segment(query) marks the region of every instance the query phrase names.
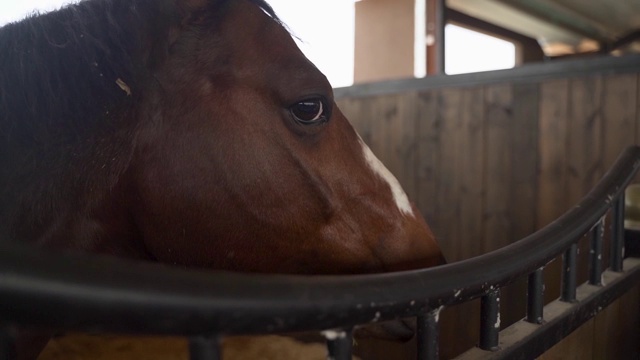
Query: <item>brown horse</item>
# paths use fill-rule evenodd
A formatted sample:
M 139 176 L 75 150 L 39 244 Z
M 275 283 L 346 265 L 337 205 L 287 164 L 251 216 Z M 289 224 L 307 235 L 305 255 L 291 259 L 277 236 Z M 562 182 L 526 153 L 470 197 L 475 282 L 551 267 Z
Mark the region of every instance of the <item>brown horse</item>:
M 427 225 L 395 179 L 366 146 L 334 103 L 331 88 L 325 77 L 305 58 L 271 9 L 263 0 L 88 0 L 45 15 L 34 17 L 0 28 L 0 222 L 0 237 L 52 248 L 92 252 L 191 267 L 237 271 L 308 274 L 344 274 L 383 272 L 433 266 L 442 263 L 442 255 Z

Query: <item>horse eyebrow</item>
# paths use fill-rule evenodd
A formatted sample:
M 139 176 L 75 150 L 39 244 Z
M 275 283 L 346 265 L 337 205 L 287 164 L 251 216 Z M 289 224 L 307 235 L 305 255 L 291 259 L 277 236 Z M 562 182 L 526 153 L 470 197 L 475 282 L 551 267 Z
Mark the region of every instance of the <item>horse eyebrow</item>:
M 262 9 L 269 16 L 286 30 L 291 35 L 295 37 L 299 40 L 302 40 L 297 37 L 285 23 L 279 18 L 274 10 L 270 4 L 265 0 L 248 0 L 252 3 L 256 5 Z
M 264 0 L 250 0 L 250 1 L 258 6 L 264 11 L 271 17 L 280 22 L 280 20 L 273 9 L 270 4 L 269 4 Z

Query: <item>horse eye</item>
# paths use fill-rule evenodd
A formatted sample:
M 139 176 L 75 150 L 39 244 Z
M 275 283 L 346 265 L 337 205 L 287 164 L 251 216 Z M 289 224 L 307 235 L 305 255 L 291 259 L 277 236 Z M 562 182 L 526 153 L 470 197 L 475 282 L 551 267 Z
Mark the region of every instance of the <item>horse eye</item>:
M 290 109 L 291 114 L 294 116 L 295 120 L 305 125 L 312 124 L 322 123 L 327 121 L 327 117 L 325 111 L 325 105 L 321 99 L 310 99 L 308 100 L 301 101 L 293 105 Z

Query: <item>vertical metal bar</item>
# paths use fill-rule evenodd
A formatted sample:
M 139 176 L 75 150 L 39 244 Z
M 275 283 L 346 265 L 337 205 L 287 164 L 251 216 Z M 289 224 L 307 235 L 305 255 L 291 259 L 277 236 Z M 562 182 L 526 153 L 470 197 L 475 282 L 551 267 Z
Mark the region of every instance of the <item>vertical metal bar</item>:
M 612 271 L 619 272 L 623 272 L 623 258 L 624 236 L 624 209 L 625 197 L 623 192 L 614 203 L 612 209 L 612 214 L 613 218 L 612 225 L 612 243 L 610 267 Z
M 543 268 L 540 268 L 528 275 L 527 311 L 527 321 L 536 324 L 541 324 L 543 320 L 544 294 L 544 289 Z
M 481 298 L 481 317 L 480 342 L 480 348 L 484 350 L 493 351 L 497 351 L 499 342 L 500 320 L 500 289 L 490 291 L 487 295 L 486 295 Z
M 426 0 L 426 6 L 427 36 L 434 40 L 427 44 L 427 75 L 440 75 L 445 73 L 445 29 L 447 21 L 447 8 L 445 0 Z
M 604 231 L 604 216 L 593 228 L 591 231 L 591 238 L 589 268 L 590 266 L 589 279 L 589 284 L 599 286 L 597 285 L 601 285 L 602 267 L 602 242 Z
M 436 23 L 437 17 L 437 0 L 426 0 L 426 12 L 425 16 L 426 22 L 426 35 L 427 39 L 433 39 L 433 41 L 426 41 L 426 53 L 427 59 L 426 61 L 427 75 L 438 75 L 437 60 L 437 49 L 435 41 L 437 29 Z
M 220 338 L 217 336 L 197 336 L 189 339 L 189 344 L 190 360 L 222 360 L 222 355 L 220 343 Z
M 567 249 L 563 255 L 563 265 L 562 280 L 562 291 L 561 300 L 567 302 L 574 302 L 576 299 L 576 266 L 577 244 L 572 244 L 569 249 Z
M 418 316 L 417 321 L 417 360 L 437 360 L 439 357 L 439 325 L 438 327 L 439 314 L 442 308 L 431 311 L 429 313 Z
M 438 8 L 436 24 L 437 28 L 436 40 L 437 54 L 436 53 L 437 58 L 436 63 L 438 74 L 445 75 L 445 61 L 446 57 L 445 50 L 445 31 L 447 20 L 447 11 L 446 0 L 436 0 Z
M 347 331 L 338 331 L 324 332 L 326 339 L 327 337 L 328 360 L 352 360 L 352 347 L 353 341 L 352 330 Z

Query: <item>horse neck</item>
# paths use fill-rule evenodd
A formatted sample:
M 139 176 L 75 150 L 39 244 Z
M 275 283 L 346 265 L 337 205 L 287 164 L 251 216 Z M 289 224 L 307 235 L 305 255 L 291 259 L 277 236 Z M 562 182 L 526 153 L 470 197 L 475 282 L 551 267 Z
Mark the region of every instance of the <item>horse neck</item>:
M 94 124 L 109 118 L 109 110 L 132 102 L 131 91 L 135 91 L 146 76 L 147 58 L 152 54 L 158 56 L 155 43 L 165 46 L 169 25 L 169 15 L 162 15 L 160 4 L 152 7 L 153 2 L 138 0 L 93 0 L 70 6 L 55 12 L 32 18 L 0 28 L 0 66 L 3 70 L 2 90 L 0 94 L 0 104 L 3 110 L 0 119 L 1 132 L 11 140 L 36 141 L 42 142 L 52 137 L 59 138 L 82 135 L 83 131 L 91 131 Z
M 96 0 L 86 1 L 59 11 L 0 28 L 0 66 L 5 77 L 0 85 L 0 220 L 0 236 L 8 236 L 17 240 L 92 250 L 103 246 L 100 239 L 113 235 L 128 236 L 124 218 L 105 218 L 104 213 L 110 211 L 117 212 L 121 200 L 115 199 L 132 150 L 136 92 L 145 78 L 145 56 L 153 52 L 154 37 L 161 38 L 168 30 L 168 21 L 158 15 L 161 10 L 160 1 Z M 105 252 L 128 251 L 113 248 Z

